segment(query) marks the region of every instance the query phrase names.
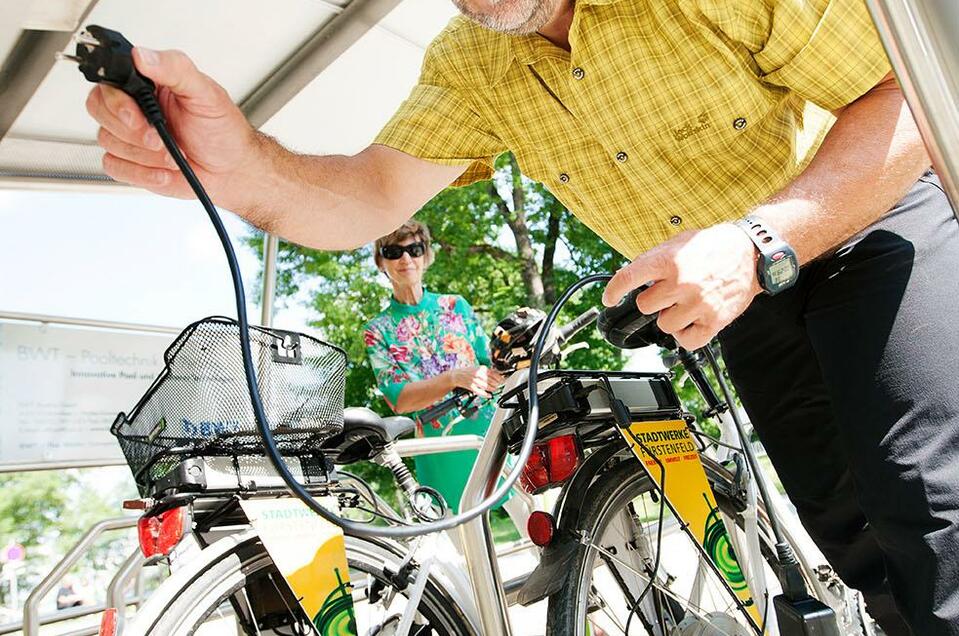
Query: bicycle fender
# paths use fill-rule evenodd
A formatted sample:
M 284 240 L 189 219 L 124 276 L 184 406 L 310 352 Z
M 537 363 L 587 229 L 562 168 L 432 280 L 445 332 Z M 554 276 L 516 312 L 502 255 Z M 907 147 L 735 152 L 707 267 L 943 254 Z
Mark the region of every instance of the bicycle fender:
M 581 505 L 585 500 L 585 495 L 602 468 L 618 453 L 622 453 L 626 456 L 631 457 L 627 447 L 617 444 L 611 444 L 594 452 L 586 459 L 568 484 L 562 491 L 554 507 L 553 515 L 556 520 L 557 528 L 570 532 L 578 531 Z
M 181 590 L 187 587 L 204 572 L 222 558 L 231 553 L 241 545 L 258 539 L 256 532 L 251 528 L 240 533 L 223 537 L 204 549 L 184 567 L 177 570 L 154 591 L 124 628 L 123 636 L 150 636 L 153 632 L 153 626 L 160 618 L 160 613 Z
M 517 601 L 524 606 L 534 603 L 556 592 L 561 585 L 569 566 L 569 562 L 575 554 L 578 541 L 578 530 L 581 506 L 587 490 L 603 467 L 613 457 L 624 450 L 623 446 L 612 444 L 593 452 L 585 461 L 561 493 L 554 507 L 554 516 L 557 521 L 557 534 L 553 541 L 542 551 L 539 563 L 517 593 Z
M 523 606 L 527 606 L 553 594 L 560 588 L 571 566 L 571 562 L 575 555 L 579 540 L 576 536 L 562 531 L 542 553 L 540 562 L 525 582 L 517 594 L 517 602 Z

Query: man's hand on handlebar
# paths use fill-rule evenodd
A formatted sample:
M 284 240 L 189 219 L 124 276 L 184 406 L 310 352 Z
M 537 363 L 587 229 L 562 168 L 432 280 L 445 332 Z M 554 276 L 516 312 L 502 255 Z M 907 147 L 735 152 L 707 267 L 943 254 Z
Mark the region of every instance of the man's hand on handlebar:
M 682 347 L 691 351 L 705 345 L 744 311 L 761 291 L 756 274 L 756 250 L 748 236 L 733 224 L 721 224 L 702 230 L 685 232 L 649 250 L 618 271 L 607 285 L 603 299 L 604 305 L 613 306 L 628 292 L 646 283 L 653 283 L 648 289 L 637 296 L 636 305 L 641 312 L 648 315 L 659 313 L 657 324 L 662 331 L 673 336 Z
M 451 381 L 453 388 L 462 388 L 482 398 L 487 398 L 505 382 L 504 376 L 492 369 L 485 366 L 457 368 L 449 371 Z

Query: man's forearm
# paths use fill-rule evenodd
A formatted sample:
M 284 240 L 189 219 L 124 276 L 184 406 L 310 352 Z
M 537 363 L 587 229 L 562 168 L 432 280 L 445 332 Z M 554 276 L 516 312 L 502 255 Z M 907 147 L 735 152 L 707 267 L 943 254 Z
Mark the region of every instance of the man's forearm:
M 814 259 L 874 222 L 895 205 L 928 167 L 930 162 L 918 130 L 895 79 L 890 75 L 869 92 L 842 110 L 810 165 L 787 188 L 753 211 L 781 234 L 795 249 L 802 264 Z
M 251 170 L 256 172 L 235 196 L 238 201 L 235 211 L 259 228 L 308 247 L 330 250 L 351 249 L 387 233 L 416 211 L 387 207 L 385 196 L 376 189 L 375 163 L 363 157 L 363 153 L 352 157 L 339 155 L 323 156 L 300 155 L 287 150 L 270 137 L 257 133 L 258 159 L 251 163 Z

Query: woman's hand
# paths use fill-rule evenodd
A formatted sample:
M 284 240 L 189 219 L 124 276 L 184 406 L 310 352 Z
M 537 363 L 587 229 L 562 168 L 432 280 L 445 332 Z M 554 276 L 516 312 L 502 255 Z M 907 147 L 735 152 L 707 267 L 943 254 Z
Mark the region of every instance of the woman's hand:
M 504 383 L 505 379 L 501 374 L 494 370 L 484 366 L 458 368 L 448 371 L 453 387 L 465 389 L 483 398 L 489 398 L 492 392 L 499 388 Z

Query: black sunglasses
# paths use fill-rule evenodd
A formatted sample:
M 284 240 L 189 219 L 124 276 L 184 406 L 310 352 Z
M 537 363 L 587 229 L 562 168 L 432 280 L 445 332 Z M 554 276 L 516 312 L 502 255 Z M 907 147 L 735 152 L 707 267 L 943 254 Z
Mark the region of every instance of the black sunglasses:
M 399 245 L 385 245 L 380 248 L 380 253 L 382 257 L 391 260 L 397 260 L 402 258 L 404 252 L 409 254 L 412 258 L 423 256 L 426 250 L 424 242 L 416 242 L 405 246 Z

